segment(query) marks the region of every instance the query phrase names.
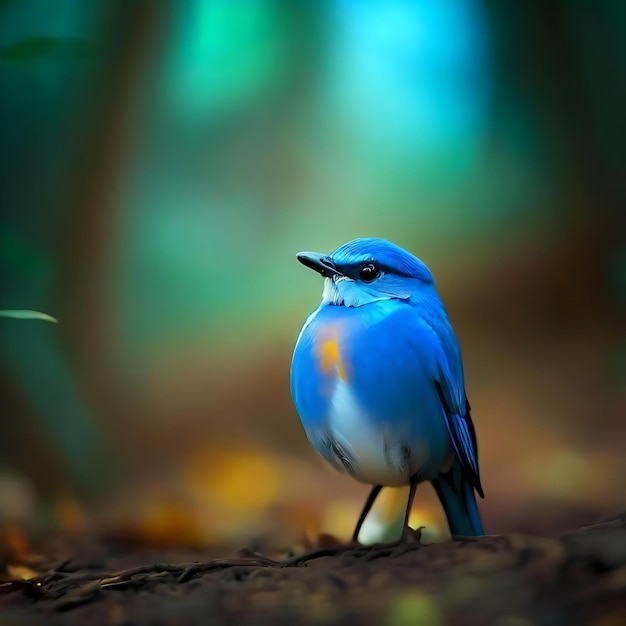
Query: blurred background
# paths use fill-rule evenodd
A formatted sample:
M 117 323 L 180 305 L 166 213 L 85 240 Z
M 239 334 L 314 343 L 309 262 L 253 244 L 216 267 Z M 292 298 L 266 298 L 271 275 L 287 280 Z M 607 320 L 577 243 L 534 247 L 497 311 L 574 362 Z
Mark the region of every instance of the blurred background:
M 383 236 L 412 251 L 431 267 L 463 349 L 467 389 L 478 434 L 485 500 L 480 503 L 487 531 L 548 531 L 592 522 L 626 507 L 626 324 L 625 163 L 626 114 L 626 4 L 619 1 L 503 4 L 478 0 L 156 1 L 6 0 L 0 4 L 0 207 L 0 308 L 37 309 L 58 317 L 59 324 L 0 318 L 0 523 L 8 537 L 57 527 L 71 532 L 95 528 L 136 541 L 197 545 L 236 544 L 261 537 L 283 541 L 325 532 L 347 539 L 369 489 L 326 467 L 309 446 L 289 397 L 289 364 L 299 328 L 320 300 L 322 280 L 294 260 L 301 249 L 329 252 L 355 236 Z M 429 484 L 419 488 L 412 519 L 434 538 L 446 537 L 445 520 Z

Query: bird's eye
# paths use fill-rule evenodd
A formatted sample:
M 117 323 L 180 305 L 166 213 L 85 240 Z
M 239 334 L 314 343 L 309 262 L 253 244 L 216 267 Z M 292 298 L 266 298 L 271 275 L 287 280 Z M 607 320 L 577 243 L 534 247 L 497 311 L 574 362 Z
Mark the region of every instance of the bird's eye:
M 367 282 L 371 282 L 377 278 L 380 274 L 380 270 L 378 266 L 374 263 L 370 262 L 365 264 L 360 268 L 359 272 L 359 276 L 362 281 Z

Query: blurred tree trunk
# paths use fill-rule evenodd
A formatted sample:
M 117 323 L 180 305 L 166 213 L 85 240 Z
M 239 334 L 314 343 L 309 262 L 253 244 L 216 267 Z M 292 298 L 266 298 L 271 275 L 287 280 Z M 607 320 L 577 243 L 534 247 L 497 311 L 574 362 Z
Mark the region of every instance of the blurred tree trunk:
M 530 94 L 543 131 L 548 140 L 551 173 L 557 179 L 566 209 L 562 239 L 554 243 L 566 257 L 562 263 L 572 274 L 572 287 L 584 296 L 585 309 L 593 308 L 600 319 L 616 319 L 608 280 L 617 247 L 623 242 L 626 199 L 625 167 L 623 142 L 626 135 L 626 74 L 620 70 L 624 61 L 620 46 L 626 36 L 626 6 L 617 2 L 582 3 L 557 0 L 551 3 L 515 5 L 491 4 L 491 11 L 504 31 L 500 37 L 501 45 L 510 45 L 510 51 L 496 51 L 496 57 L 516 59 L 516 68 L 524 92 Z
M 112 209 L 120 172 L 124 166 L 132 130 L 130 126 L 131 114 L 135 98 L 142 85 L 140 76 L 152 50 L 156 31 L 160 23 L 161 4 L 147 0 L 128 3 L 122 0 L 109 4 L 109 20 L 103 46 L 109 55 L 101 73 L 95 77 L 89 101 L 81 106 L 92 114 L 85 124 L 87 131 L 82 137 L 84 161 L 70 199 L 67 220 L 70 244 L 66 250 L 61 298 L 64 308 L 60 315 L 75 362 L 77 378 L 113 439 L 116 435 L 111 430 L 118 409 L 115 405 L 114 338 L 111 323 L 114 304 L 110 297 L 110 243 L 114 241 L 117 215 Z M 109 464 L 109 474 L 117 468 Z

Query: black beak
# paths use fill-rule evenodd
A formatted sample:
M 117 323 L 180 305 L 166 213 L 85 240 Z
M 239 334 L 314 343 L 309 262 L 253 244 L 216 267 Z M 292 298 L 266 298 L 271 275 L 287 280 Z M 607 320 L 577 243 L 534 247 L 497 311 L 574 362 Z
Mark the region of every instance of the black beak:
M 300 252 L 295 257 L 305 266 L 319 273 L 324 277 L 341 276 L 341 272 L 336 267 L 329 257 L 316 252 Z

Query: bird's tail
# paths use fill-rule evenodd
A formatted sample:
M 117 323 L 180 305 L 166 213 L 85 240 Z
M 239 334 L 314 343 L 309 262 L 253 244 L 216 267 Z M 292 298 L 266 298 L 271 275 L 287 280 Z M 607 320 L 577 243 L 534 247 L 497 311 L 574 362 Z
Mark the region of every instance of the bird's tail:
M 447 518 L 451 536 L 476 536 L 484 534 L 483 528 L 473 488 L 463 474 L 459 461 L 455 460 L 453 467 L 448 473 L 438 476 L 432 483 L 444 509 Z

